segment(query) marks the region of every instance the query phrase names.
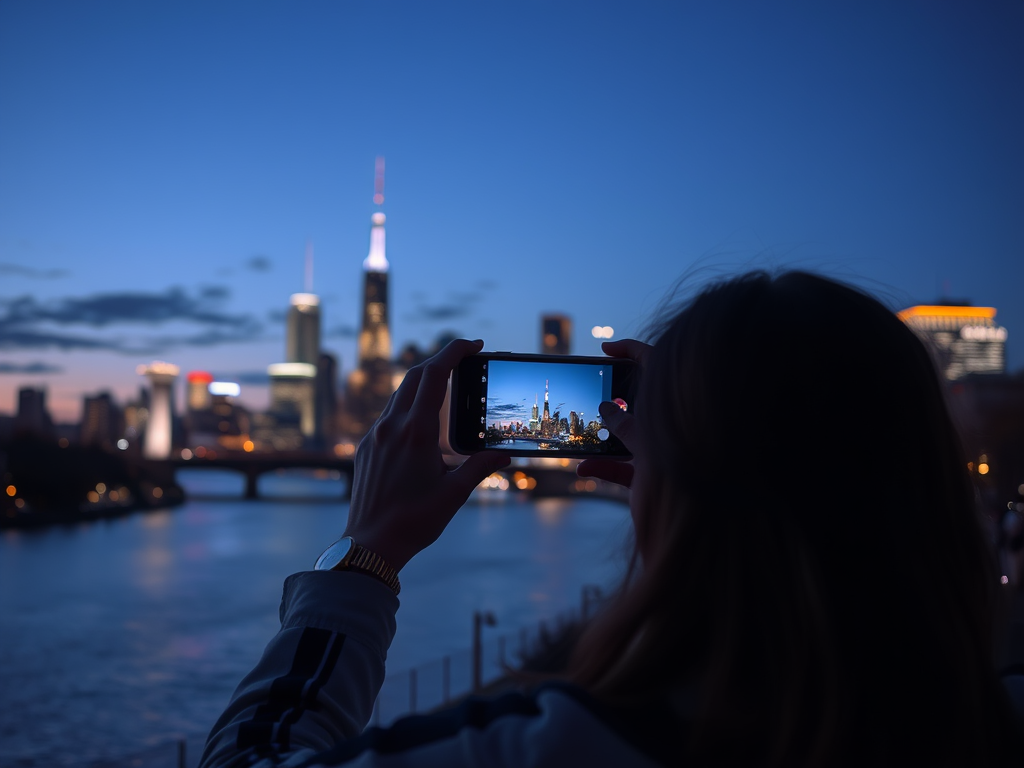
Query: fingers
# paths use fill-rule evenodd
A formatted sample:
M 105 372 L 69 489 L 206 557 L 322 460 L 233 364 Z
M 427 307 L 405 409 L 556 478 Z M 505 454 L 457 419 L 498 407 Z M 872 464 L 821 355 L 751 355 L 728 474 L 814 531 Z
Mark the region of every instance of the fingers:
M 577 474 L 581 477 L 593 477 L 608 481 L 629 488 L 632 482 L 635 467 L 630 463 L 599 458 L 583 460 L 577 467 Z
M 608 355 L 612 357 L 625 358 L 631 359 L 642 365 L 647 354 L 651 346 L 643 342 L 633 339 L 623 339 L 621 340 L 602 342 L 602 350 Z
M 458 339 L 451 342 L 435 355 L 423 364 L 418 390 L 410 410 L 411 415 L 415 418 L 432 419 L 436 422 L 437 414 L 442 406 L 447 386 L 448 378 L 452 371 L 464 358 L 481 350 L 484 343 L 479 340 L 473 341 Z
M 406 374 L 397 390 L 393 393 L 387 405 L 382 414 L 382 418 L 392 412 L 400 413 L 408 410 L 412 407 L 423 371 L 422 366 L 413 366 Z

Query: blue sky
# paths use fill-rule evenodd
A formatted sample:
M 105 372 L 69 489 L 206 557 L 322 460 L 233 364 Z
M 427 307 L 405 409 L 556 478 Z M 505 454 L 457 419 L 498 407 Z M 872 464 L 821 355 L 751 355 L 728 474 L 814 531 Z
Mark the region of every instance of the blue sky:
M 598 405 L 610 396 L 611 383 L 604 380 L 612 375 L 610 366 L 596 367 L 554 363 L 516 363 L 505 361 L 492 361 L 488 364 L 487 423 L 517 421 L 529 424 L 534 403 L 538 402 L 538 414 L 542 417 L 546 382 L 549 390 L 549 411 L 552 417 L 557 410 L 562 418 L 568 419 L 571 410 L 583 415 L 586 423 L 598 417 Z
M 19 385 L 45 385 L 58 418 L 78 418 L 81 395 L 108 388 L 122 399 L 139 387 L 136 364 L 158 358 L 244 380 L 243 399 L 258 408 L 267 402 L 261 372 L 284 357 L 283 318 L 290 293 L 302 290 L 305 242 L 316 247 L 314 290 L 322 296 L 326 348 L 340 355 L 344 372 L 354 364 L 361 261 L 367 254 L 375 155 L 387 157 L 386 203 L 394 339 L 427 345 L 443 330 L 484 338 L 491 349 L 538 352 L 540 313 L 560 310 L 574 318 L 574 353 L 596 354 L 592 325 L 612 325 L 618 337 L 638 332 L 680 275 L 692 283 L 739 268 L 795 266 L 824 272 L 870 287 L 896 308 L 949 295 L 996 307 L 1008 333 L 1009 367 L 1024 368 L 1024 16 L 1020 2 L 659 3 L 165 2 L 39 2 L 4 0 L 0 16 L 0 412 L 12 412 Z

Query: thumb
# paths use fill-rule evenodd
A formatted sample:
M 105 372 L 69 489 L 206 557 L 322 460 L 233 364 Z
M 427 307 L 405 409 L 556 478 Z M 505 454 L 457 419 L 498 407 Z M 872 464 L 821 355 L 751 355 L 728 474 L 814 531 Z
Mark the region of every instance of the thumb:
M 606 401 L 599 404 L 599 412 L 609 430 L 619 438 L 630 452 L 633 453 L 634 417 L 624 411 L 616 404 L 612 402 Z
M 511 461 L 510 457 L 494 451 L 483 451 L 471 455 L 462 465 L 448 474 L 449 485 L 453 498 L 457 498 L 460 504 L 464 503 L 476 486 L 485 478 L 492 473 L 509 465 Z

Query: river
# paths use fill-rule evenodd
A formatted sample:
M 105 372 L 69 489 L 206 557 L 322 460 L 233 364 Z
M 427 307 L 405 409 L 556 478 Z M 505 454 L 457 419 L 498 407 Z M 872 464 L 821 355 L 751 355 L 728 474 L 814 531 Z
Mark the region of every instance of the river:
M 243 675 L 253 665 L 277 627 L 281 583 L 288 574 L 309 568 L 322 549 L 341 534 L 347 513 L 341 480 L 302 474 L 279 474 L 261 478 L 261 501 L 241 501 L 242 479 L 236 475 L 194 471 L 179 476 L 191 499 L 184 506 L 107 521 L 35 531 L 6 531 L 0 541 L 0 765 L 25 767 L 175 765 L 174 739 L 187 739 L 190 765 L 198 758 L 197 747 Z M 466 665 L 474 611 L 490 611 L 498 622 L 485 630 L 489 639 L 516 634 L 579 604 L 584 585 L 612 586 L 623 571 L 628 512 L 623 504 L 598 499 L 529 501 L 515 494 L 478 490 L 435 545 L 418 556 L 403 570 L 399 630 L 389 653 L 387 690 L 394 699 L 407 691 L 408 670 L 422 666 L 420 699 L 430 701 L 428 670 L 437 670 L 441 657 L 450 656 L 454 691 Z M 386 703 L 397 713 L 404 701 Z

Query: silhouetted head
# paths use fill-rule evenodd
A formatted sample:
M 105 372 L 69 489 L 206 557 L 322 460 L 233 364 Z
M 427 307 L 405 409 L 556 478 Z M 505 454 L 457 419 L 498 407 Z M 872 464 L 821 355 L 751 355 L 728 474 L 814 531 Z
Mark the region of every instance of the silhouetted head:
M 996 583 L 974 509 L 973 488 L 930 356 L 916 335 L 879 302 L 858 290 L 811 274 L 756 272 L 712 285 L 656 327 L 636 400 L 638 440 L 632 503 L 640 561 L 623 596 L 584 638 L 576 658 L 579 679 L 605 698 L 621 701 L 664 695 L 693 702 L 686 716 L 694 727 L 681 752 L 711 762 L 800 764 L 874 761 L 919 762 L 924 755 L 954 761 L 985 756 L 985 735 L 1007 712 L 991 666 L 992 595 Z M 922 745 L 925 732 L 942 735 Z

